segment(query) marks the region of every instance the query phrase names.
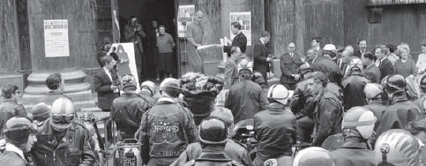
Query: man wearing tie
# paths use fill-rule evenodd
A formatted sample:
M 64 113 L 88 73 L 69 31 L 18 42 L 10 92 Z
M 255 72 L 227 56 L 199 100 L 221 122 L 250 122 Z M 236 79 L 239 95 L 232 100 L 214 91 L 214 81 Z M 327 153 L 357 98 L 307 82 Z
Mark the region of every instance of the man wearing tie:
M 119 81 L 118 74 L 114 71 L 116 70 L 112 70 L 116 62 L 110 55 L 108 55 L 101 58 L 102 69 L 97 73 L 94 76 L 94 88 L 98 95 L 97 94 L 98 102 L 98 107 L 104 111 L 109 112 L 111 108 L 111 105 L 113 100 L 118 97 L 118 93 L 114 93 L 117 92 L 119 87 L 118 88 Z
M 361 39 L 358 41 L 359 49 L 359 50 L 354 53 L 354 57 L 355 56 L 361 59 L 366 51 L 367 49 L 367 43 L 365 39 Z
M 295 45 L 292 41 L 288 46 L 288 53 L 283 54 L 280 59 L 280 68 L 282 72 L 280 82 L 290 90 L 294 90 L 295 86 L 295 85 L 298 81 L 300 77 L 300 76 L 297 72 L 298 67 L 302 64 L 302 60 L 301 59 L 298 55 L 294 53 L 295 49 Z
M 270 55 L 269 52 L 268 48 L 265 46 L 269 41 L 270 40 L 270 36 L 269 32 L 265 31 L 261 33 L 261 36 L 259 40 L 255 42 L 253 51 L 254 57 L 253 71 L 257 71 L 260 72 L 265 80 L 265 84 L 267 84 L 267 72 L 269 72 L 269 64 L 272 60 L 272 58 L 268 56 Z
M 374 53 L 377 58 L 375 64 L 380 70 L 380 80 L 381 80 L 386 76 L 394 74 L 394 68 L 391 62 L 386 58 L 385 51 L 382 51 L 382 48 L 379 46 L 378 46 L 374 49 Z

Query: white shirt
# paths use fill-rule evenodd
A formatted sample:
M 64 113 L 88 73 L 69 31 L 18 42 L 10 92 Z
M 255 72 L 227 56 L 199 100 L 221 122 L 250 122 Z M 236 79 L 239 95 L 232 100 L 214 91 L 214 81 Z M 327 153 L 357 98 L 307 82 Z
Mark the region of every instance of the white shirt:
M 103 67 L 103 68 L 105 72 L 108 76 L 110 79 L 112 83 L 113 81 L 113 80 L 110 72 L 107 68 Z
M 16 153 L 22 158 L 26 161 L 25 157 L 22 150 L 18 148 L 14 145 L 9 143 L 6 143 L 6 149 L 7 151 L 11 151 Z

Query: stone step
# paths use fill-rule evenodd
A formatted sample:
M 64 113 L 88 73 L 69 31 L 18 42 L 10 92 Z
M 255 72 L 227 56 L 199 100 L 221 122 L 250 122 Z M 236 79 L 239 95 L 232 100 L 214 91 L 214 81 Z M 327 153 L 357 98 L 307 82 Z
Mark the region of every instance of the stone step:
M 86 100 L 80 101 L 74 101 L 75 109 L 78 110 L 83 110 L 85 108 L 92 108 L 96 107 L 97 109 L 97 99 L 95 98 L 93 99 Z M 38 103 L 24 103 L 24 106 L 27 112 L 30 112 L 33 106 L 37 104 Z
M 89 100 L 93 99 L 91 90 L 87 90 L 77 92 L 67 93 L 63 94 L 71 98 L 74 102 L 79 101 Z M 24 94 L 22 98 L 24 104 L 25 103 L 38 103 L 43 102 L 45 95 L 43 94 Z
M 66 72 L 61 72 L 62 77 L 65 81 L 66 83 L 71 82 L 83 82 L 83 81 L 86 76 L 86 74 L 81 70 L 76 70 L 72 71 Z M 29 84 L 45 84 L 46 79 L 50 74 L 54 74 L 52 73 L 34 73 L 30 74 L 27 80 L 28 80 Z
M 64 93 L 70 93 L 88 90 L 92 89 L 90 83 L 84 82 L 79 82 L 77 83 L 65 83 L 64 89 Z M 44 84 L 32 84 L 28 85 L 24 92 L 26 94 L 41 94 L 39 95 L 45 94 L 49 91 L 48 87 Z

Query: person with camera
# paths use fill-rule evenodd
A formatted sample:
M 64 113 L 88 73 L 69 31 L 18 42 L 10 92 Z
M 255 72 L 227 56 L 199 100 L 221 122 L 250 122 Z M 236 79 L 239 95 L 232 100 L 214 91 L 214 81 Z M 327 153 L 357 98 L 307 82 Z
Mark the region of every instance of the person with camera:
M 124 41 L 126 42 L 130 42 L 134 43 L 135 58 L 137 69 L 138 76 L 139 79 L 144 78 L 146 78 L 146 73 L 142 73 L 146 71 L 147 71 L 146 66 L 147 63 L 144 61 L 143 56 L 144 51 L 143 47 L 142 38 L 144 38 L 147 36 L 142 28 L 142 26 L 136 16 L 131 16 L 129 19 L 128 24 L 125 25 L 124 30 Z

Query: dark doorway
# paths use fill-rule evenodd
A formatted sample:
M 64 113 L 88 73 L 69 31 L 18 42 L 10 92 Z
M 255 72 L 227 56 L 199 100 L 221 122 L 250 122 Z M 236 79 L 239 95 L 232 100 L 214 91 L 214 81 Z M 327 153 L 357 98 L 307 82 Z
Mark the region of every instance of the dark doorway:
M 152 80 L 158 78 L 156 67 L 157 62 L 156 47 L 156 31 L 151 22 L 155 21 L 160 25 L 164 25 L 166 28 L 166 32 L 170 34 L 174 39 L 176 43 L 177 36 L 177 30 L 175 21 L 177 5 L 176 0 L 137 0 L 139 1 L 131 0 L 119 0 L 118 3 L 119 11 L 119 15 L 121 34 L 123 37 L 124 27 L 128 21 L 131 16 L 136 16 L 141 24 L 142 24 L 142 28 L 146 35 L 142 40 L 144 53 L 143 54 L 143 65 L 147 65 L 143 69 L 141 75 L 141 79 L 144 80 L 148 79 Z M 176 48 L 174 51 L 174 56 L 176 56 Z M 124 42 L 122 37 L 121 36 L 121 41 Z

